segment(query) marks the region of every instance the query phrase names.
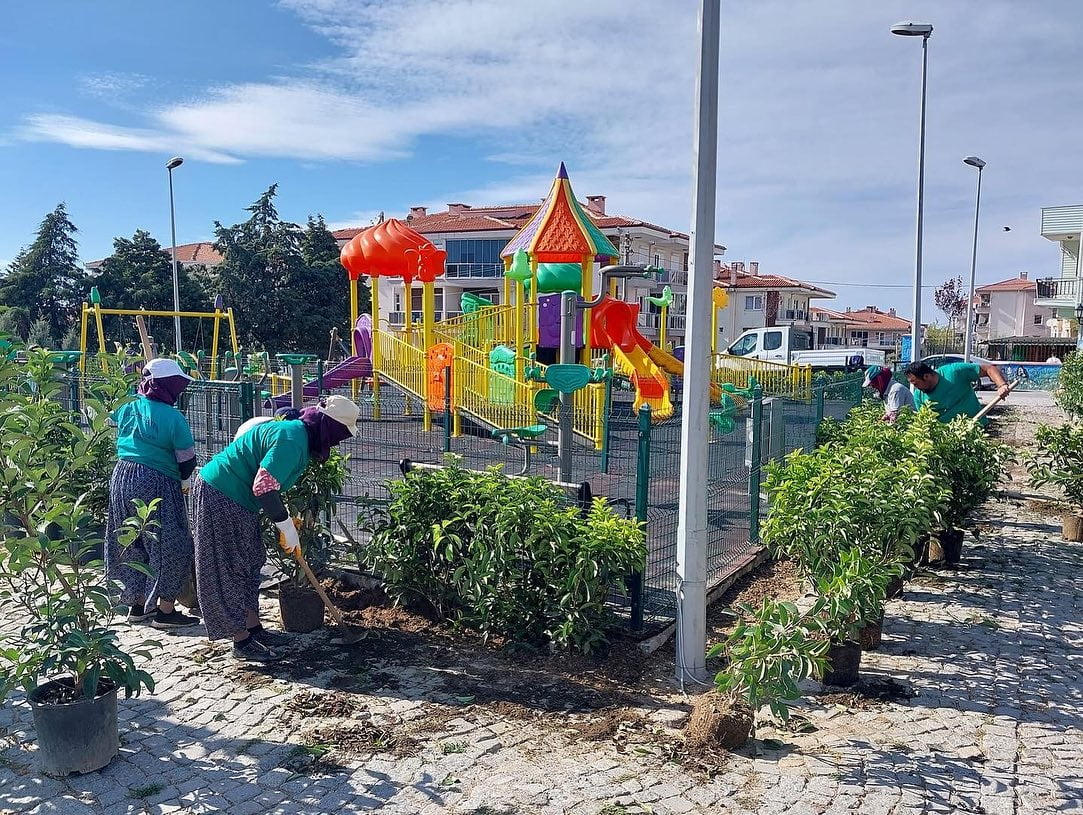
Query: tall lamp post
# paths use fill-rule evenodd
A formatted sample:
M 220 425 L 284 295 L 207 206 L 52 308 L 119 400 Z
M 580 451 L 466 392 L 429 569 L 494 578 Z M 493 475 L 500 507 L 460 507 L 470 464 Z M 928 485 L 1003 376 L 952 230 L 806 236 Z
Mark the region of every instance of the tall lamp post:
M 179 297 L 179 278 L 176 251 L 176 239 L 175 216 L 172 171 L 183 163 L 183 157 L 173 157 L 167 162 L 166 167 L 168 172 L 169 184 L 171 232 L 172 279 L 173 287 L 173 312 L 180 312 Z M 179 314 L 175 314 L 174 318 L 175 340 L 175 350 L 178 352 L 182 350 L 181 325 Z
M 975 294 L 976 270 L 976 258 L 978 243 L 980 203 L 982 171 L 986 164 L 981 158 L 974 156 L 969 156 L 964 159 L 964 164 L 977 169 L 977 185 L 975 209 L 971 269 L 970 273 L 969 292 L 967 303 L 967 309 L 966 332 L 964 342 L 964 361 L 970 363 L 973 350 L 973 325 L 975 320 L 973 303 Z
M 1077 353 L 1083 353 L 1083 302 L 1078 302 L 1074 309 L 1077 322 L 1077 342 L 1076 349 Z
M 922 40 L 922 60 L 918 168 L 916 218 L 914 303 L 911 339 L 911 362 L 921 359 L 921 343 L 922 335 L 921 322 L 923 215 L 925 153 L 927 69 L 927 50 L 928 40 L 933 30 L 933 25 L 910 22 L 901 22 L 892 26 L 890 30 L 892 34 L 909 37 L 921 36 Z

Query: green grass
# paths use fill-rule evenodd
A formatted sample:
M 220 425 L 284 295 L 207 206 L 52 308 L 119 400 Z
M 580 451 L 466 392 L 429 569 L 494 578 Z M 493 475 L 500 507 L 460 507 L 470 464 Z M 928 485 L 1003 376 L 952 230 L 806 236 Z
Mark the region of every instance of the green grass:
M 446 742 L 442 744 L 442 751 L 445 755 L 462 753 L 465 752 L 467 746 L 465 742 Z
M 130 789 L 130 797 L 136 799 L 146 799 L 159 793 L 165 789 L 165 785 L 157 782 L 135 787 Z

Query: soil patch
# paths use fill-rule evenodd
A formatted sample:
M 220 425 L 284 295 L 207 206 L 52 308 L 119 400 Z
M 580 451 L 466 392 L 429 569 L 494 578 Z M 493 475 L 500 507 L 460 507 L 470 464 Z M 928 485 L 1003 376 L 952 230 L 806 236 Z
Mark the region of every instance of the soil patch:
M 385 754 L 401 757 L 415 755 L 420 751 L 421 745 L 417 740 L 404 733 L 399 733 L 379 727 L 368 721 L 357 720 L 344 725 L 318 726 L 311 729 L 304 737 L 305 744 L 316 747 L 328 747 L 337 753 L 353 756 L 361 756 L 377 754 Z
M 570 730 L 578 740 L 589 741 L 603 741 L 613 739 L 625 725 L 639 723 L 642 717 L 637 711 L 626 708 L 614 708 L 598 712 L 589 720 L 572 724 Z
M 1028 509 L 1037 513 L 1045 517 L 1059 517 L 1068 512 L 1068 508 L 1064 503 L 1053 501 L 1028 500 L 1026 505 Z
M 840 693 L 821 693 L 814 696 L 817 701 L 825 705 L 839 704 L 848 708 L 863 710 L 872 709 L 891 702 L 905 702 L 917 695 L 908 683 L 890 678 L 875 677 L 861 680 L 846 692 Z

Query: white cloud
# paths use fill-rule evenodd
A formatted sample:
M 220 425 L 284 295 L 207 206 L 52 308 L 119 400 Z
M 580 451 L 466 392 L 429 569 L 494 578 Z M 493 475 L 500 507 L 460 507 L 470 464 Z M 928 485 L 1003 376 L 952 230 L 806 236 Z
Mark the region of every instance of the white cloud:
M 94 98 L 112 101 L 132 94 L 146 86 L 150 80 L 148 76 L 137 73 L 130 73 L 110 72 L 106 71 L 84 74 L 78 78 L 78 87 L 84 95 Z
M 927 189 L 926 279 L 932 283 L 967 270 L 973 177 L 960 158 L 974 152 L 988 159 L 981 280 L 1001 279 L 1024 267 L 1054 273 L 1054 247 L 1035 235 L 1039 207 L 1078 198 L 1079 134 L 1083 111 L 1077 103 L 1078 33 L 1074 0 L 1052 0 L 1024 7 L 1012 0 L 961 0 L 955 3 L 845 0 L 748 0 L 723 5 L 718 236 L 734 258 L 760 259 L 763 269 L 818 280 L 872 284 L 865 289 L 839 285 L 839 305 L 908 303 L 903 289 L 874 288 L 876 283 L 904 284 L 911 276 L 919 42 L 890 36 L 889 23 L 908 17 L 931 20 Z M 431 193 L 436 206 L 452 199 L 488 203 L 535 200 L 545 193 L 557 161 L 566 159 L 578 194 L 607 193 L 610 209 L 683 229 L 690 219 L 692 100 L 697 36 L 693 0 L 553 0 L 533 4 L 491 0 L 403 0 L 394 4 L 346 0 L 286 0 L 282 4 L 327 39 L 334 56 L 314 65 L 295 66 L 294 77 L 220 85 L 193 99 L 176 99 L 153 111 L 135 128 L 52 114 L 28 117 L 22 136 L 92 149 L 175 151 L 213 162 L 259 157 L 374 162 L 409 157 L 423 137 L 451 135 L 474 139 L 479 154 L 508 169 L 505 182 L 479 187 L 469 181 Z M 1007 223 L 1014 232 L 993 234 Z

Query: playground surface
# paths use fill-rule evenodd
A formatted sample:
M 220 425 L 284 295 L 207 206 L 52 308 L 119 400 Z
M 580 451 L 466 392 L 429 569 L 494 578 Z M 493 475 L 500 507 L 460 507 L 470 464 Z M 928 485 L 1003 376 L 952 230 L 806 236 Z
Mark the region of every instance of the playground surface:
M 688 754 L 677 733 L 691 702 L 671 685 L 672 645 L 647 658 L 621 640 L 607 660 L 506 653 L 398 610 L 374 607 L 352 613 L 372 629 L 368 638 L 351 651 L 331 648 L 326 632 L 296 637 L 286 664 L 259 670 L 241 667 L 198 634 L 165 635 L 151 670 L 159 683 L 155 695 L 121 701 L 122 755 L 101 772 L 57 781 L 36 775 L 30 711 L 22 700 L 0 712 L 0 813 L 336 813 L 354 811 L 544 815 L 615 815 L 619 813 L 999 813 L 1079 811 L 1083 795 L 1077 760 L 1083 749 L 1083 599 L 1074 583 L 1083 563 L 1083 546 L 1060 541 L 1059 518 L 1041 514 L 1042 504 L 1000 498 L 986 504 L 960 570 L 921 573 L 902 598 L 888 603 L 882 648 L 866 654 L 860 684 L 843 692 L 811 683 L 792 732 L 761 724 L 754 744 L 734 754 Z M 793 577 L 781 566 L 734 587 L 726 602 L 798 594 Z M 1041 404 L 1006 413 L 1000 433 L 1023 445 Z M 723 635 L 727 617 L 714 609 L 710 619 L 712 638 Z M 133 627 L 121 636 L 129 644 L 146 633 Z

